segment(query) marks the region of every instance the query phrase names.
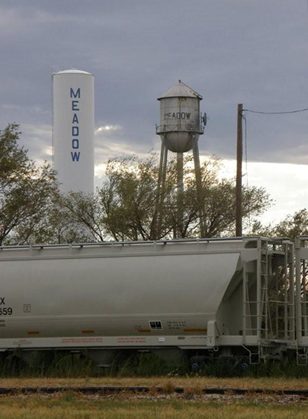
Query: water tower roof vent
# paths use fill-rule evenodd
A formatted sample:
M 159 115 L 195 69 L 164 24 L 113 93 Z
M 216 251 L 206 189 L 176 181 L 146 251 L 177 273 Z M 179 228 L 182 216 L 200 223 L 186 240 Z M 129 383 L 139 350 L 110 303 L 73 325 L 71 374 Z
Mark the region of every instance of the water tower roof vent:
M 199 94 L 194 90 L 180 80 L 179 80 L 177 84 L 170 88 L 161 96 L 157 99 L 159 100 L 170 97 L 190 97 L 197 98 L 202 101 L 202 96 Z

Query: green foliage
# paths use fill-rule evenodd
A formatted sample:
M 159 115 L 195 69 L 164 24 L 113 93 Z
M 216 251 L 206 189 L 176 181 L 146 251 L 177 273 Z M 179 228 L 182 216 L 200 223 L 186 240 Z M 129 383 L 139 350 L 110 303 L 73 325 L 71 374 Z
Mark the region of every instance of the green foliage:
M 200 235 L 200 213 L 202 213 L 205 227 L 205 236 L 210 237 L 233 233 L 235 225 L 235 186 L 233 180 L 219 179 L 218 172 L 219 164 L 217 160 L 213 159 L 204 163 L 201 168 L 201 191 L 198 197 L 194 171 L 191 159 L 187 158 L 184 161 L 184 190 L 180 198 L 177 192 L 177 169 L 175 160 L 170 162 L 166 180 L 166 186 L 163 192 L 161 230 L 157 232 L 154 225 L 157 194 L 158 161 L 154 155 L 145 161 L 141 161 L 129 159 L 110 162 L 107 168 L 107 181 L 101 189 L 100 194 L 106 215 L 105 224 L 108 233 L 112 235 L 114 239 L 132 239 L 130 240 L 181 237 L 194 237 Z M 269 197 L 262 188 L 243 188 L 243 216 L 259 215 L 270 203 Z
M 292 215 L 287 216 L 285 220 L 276 225 L 274 229 L 274 235 L 281 237 L 287 237 L 291 239 L 295 239 L 298 236 L 304 235 L 302 236 L 308 235 L 308 213 L 307 209 L 303 209 Z
M 95 366 L 91 360 L 81 353 L 71 353 L 68 351 L 51 351 L 53 350 L 40 351 L 22 352 L 17 350 L 0 355 L 0 377 L 82 377 L 93 376 L 97 373 Z
M 1 193 L 13 186 L 18 179 L 28 174 L 29 170 L 31 170 L 31 164 L 28 159 L 26 150 L 23 148 L 18 146 L 18 142 L 20 134 L 17 124 L 10 124 L 2 131 L 0 131 L 0 176 L 1 182 L 0 189 Z
M 111 374 L 123 377 L 129 377 L 133 376 L 140 377 L 145 377 L 158 376 L 187 374 L 189 371 L 189 366 L 185 359 L 177 360 L 166 360 L 156 354 L 150 352 L 140 353 L 136 352 L 117 360 L 117 365 L 113 367 Z
M 270 225 L 264 225 L 258 220 L 253 220 L 253 221 L 251 224 L 250 230 L 248 231 L 248 235 L 256 236 L 269 237 L 274 237 L 275 234 L 272 226 Z
M 256 365 L 249 365 L 248 359 L 244 357 L 237 357 L 209 359 L 200 364 L 197 371 L 192 371 L 187 357 L 166 359 L 158 354 L 149 352 L 125 351 L 115 351 L 113 361 L 109 368 L 103 369 L 98 368 L 92 360 L 88 358 L 86 352 L 71 353 L 65 350 L 59 351 L 54 350 L 23 352 L 18 350 L 0 355 L 0 377 L 66 377 L 64 378 L 105 376 L 112 377 L 144 377 L 167 376 L 172 377 L 176 376 L 225 377 L 250 377 L 259 378 L 263 377 L 308 378 L 308 366 L 298 365 L 295 359 L 286 357 L 281 360 L 270 360 L 262 361 Z
M 25 149 L 19 145 L 20 139 L 20 133 L 16 124 L 11 124 L 4 130 L 0 132 L 0 244 L 59 243 L 65 243 L 93 241 L 93 237 L 85 226 L 87 214 L 89 210 L 88 200 L 86 206 L 79 205 L 79 211 L 83 213 L 81 222 L 77 221 L 71 208 L 79 197 L 70 196 L 70 205 L 65 205 L 67 198 L 60 195 L 56 181 L 55 173 L 46 162 L 40 167 L 30 160 Z
M 139 353 L 135 351 L 121 351 L 115 352 L 113 361 L 110 368 L 100 370 L 95 366 L 94 362 L 87 357 L 85 353 L 71 353 L 68 351 L 50 351 L 36 351 L 26 352 L 14 351 L 2 355 L 0 359 L 0 377 L 70 377 L 105 376 L 118 376 L 122 377 L 137 376 L 145 377 L 172 374 L 184 374 L 189 372 L 188 364 L 184 360 L 178 361 L 167 361 L 152 353 Z
M 93 374 L 94 368 L 92 361 L 78 353 L 69 353 L 64 351 L 54 352 L 53 362 L 49 366 L 46 372 L 48 376 L 63 377 L 73 377 L 88 376 Z
M 283 361 L 279 361 L 269 360 L 258 365 L 253 366 L 246 372 L 245 376 L 262 377 L 281 377 L 308 378 L 308 366 L 304 365 L 298 365 L 295 360 L 290 360 L 286 357 Z
M 61 197 L 60 202 L 60 207 L 63 215 L 62 220 L 67 220 L 66 227 L 67 231 L 64 237 L 68 239 L 68 232 L 71 231 L 71 238 L 69 242 L 75 241 L 83 242 L 104 241 L 104 212 L 103 212 L 97 195 L 88 195 L 81 193 L 71 192 Z M 74 227 L 76 235 L 72 241 L 72 229 Z
M 18 144 L 20 133 L 16 124 L 11 124 L 4 130 L 0 132 L 0 244 L 4 243 L 8 244 L 17 243 L 21 244 L 29 242 L 42 228 L 41 224 L 53 203 L 53 199 L 57 192 L 57 187 L 54 173 L 47 164 L 39 168 L 28 158 L 26 150 Z
M 283 220 L 275 225 L 264 226 L 260 222 L 256 221 L 253 225 L 251 232 L 251 234 L 264 236 L 269 237 L 284 237 L 293 240 L 297 237 L 302 236 L 308 236 L 308 210 L 305 208 L 295 212 L 293 215 L 289 215 Z
M 59 243 L 88 242 L 110 240 L 149 240 L 200 237 L 200 221 L 202 220 L 204 235 L 208 237 L 234 234 L 235 224 L 235 186 L 232 180 L 220 179 L 218 175 L 219 162 L 213 158 L 201 166 L 201 186 L 197 192 L 194 169 L 190 158 L 184 159 L 184 190 L 180 194 L 177 187 L 177 163 L 175 159 L 169 162 L 165 186 L 164 190 L 158 190 L 157 184 L 158 174 L 158 160 L 156 155 L 150 155 L 148 159 L 140 160 L 136 158 L 113 160 L 108 162 L 105 179 L 101 188 L 93 195 L 78 193 L 60 194 L 55 179 L 55 174 L 47 164 L 39 168 L 28 158 L 26 150 L 19 145 L 20 133 L 16 124 L 12 124 L 0 133 L 0 244 Z M 244 220 L 265 210 L 271 201 L 263 188 L 243 188 L 243 214 Z
M 106 181 L 98 193 L 102 208 L 105 214 L 104 221 L 106 232 L 116 240 L 145 240 L 152 239 L 154 226 L 153 222 L 155 210 L 157 181 L 158 173 L 158 165 L 154 163 L 153 156 L 145 161 L 138 161 L 136 158 L 110 161 L 107 166 L 106 175 Z M 162 230 L 162 237 L 170 231 L 170 222 L 165 222 L 169 214 L 165 214 Z
M 248 359 L 244 358 L 239 358 L 231 357 L 229 358 L 219 358 L 212 360 L 208 360 L 201 365 L 196 375 L 203 376 L 223 378 L 230 377 L 250 377 L 259 378 L 263 377 L 308 378 L 308 366 L 300 365 L 297 364 L 295 359 L 286 358 L 282 360 L 270 360 L 262 361 L 258 364 L 250 365 Z

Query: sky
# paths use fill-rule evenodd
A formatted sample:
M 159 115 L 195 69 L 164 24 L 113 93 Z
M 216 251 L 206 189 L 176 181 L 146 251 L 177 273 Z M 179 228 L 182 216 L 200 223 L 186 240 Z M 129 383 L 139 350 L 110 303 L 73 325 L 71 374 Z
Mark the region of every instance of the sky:
M 237 104 L 242 102 L 246 110 L 277 112 L 308 108 L 308 0 L 66 0 L 0 0 L 0 130 L 12 121 L 20 124 L 23 143 L 32 159 L 51 161 L 52 111 L 51 74 L 58 71 L 73 68 L 91 72 L 95 75 L 96 180 L 99 185 L 107 159 L 134 154 L 143 156 L 160 148 L 160 139 L 155 133 L 155 124 L 159 124 L 159 104 L 157 98 L 180 79 L 202 95 L 201 110 L 209 115 L 205 134 L 198 139 L 201 157 L 214 155 L 223 160 L 227 176 L 234 176 L 235 169 Z M 245 138 L 247 153 L 244 182 L 266 188 L 275 203 L 263 217 L 263 221 L 276 223 L 287 215 L 308 206 L 308 112 L 278 115 L 263 115 L 245 111 Z

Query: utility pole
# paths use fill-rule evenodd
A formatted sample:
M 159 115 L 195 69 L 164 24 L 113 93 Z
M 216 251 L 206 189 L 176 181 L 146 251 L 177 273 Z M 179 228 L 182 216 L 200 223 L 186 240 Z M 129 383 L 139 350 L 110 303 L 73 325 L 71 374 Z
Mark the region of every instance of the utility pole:
M 242 167 L 243 147 L 242 128 L 243 108 L 243 104 L 238 104 L 237 113 L 237 162 L 236 185 L 236 206 L 235 204 L 236 212 L 236 236 L 241 238 L 242 234 Z

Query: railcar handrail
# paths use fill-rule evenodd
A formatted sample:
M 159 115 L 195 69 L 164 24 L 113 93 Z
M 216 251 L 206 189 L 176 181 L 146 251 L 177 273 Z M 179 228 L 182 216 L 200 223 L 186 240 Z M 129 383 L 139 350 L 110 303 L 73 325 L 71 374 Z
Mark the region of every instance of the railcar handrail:
M 284 244 L 289 241 L 284 238 L 271 238 L 259 236 L 242 236 L 240 237 L 230 237 L 222 238 L 218 237 L 208 238 L 176 239 L 168 240 L 149 240 L 127 241 L 116 241 L 96 242 L 82 243 L 60 244 L 40 244 L 18 245 L 5 245 L 0 246 L 0 250 L 31 249 L 35 249 L 42 250 L 46 248 L 73 248 L 100 247 L 127 246 L 134 245 L 132 246 L 145 245 L 165 245 L 184 244 L 191 243 L 193 244 L 198 243 L 225 242 L 235 242 L 255 240 L 267 241 L 267 242 L 276 244 L 277 243 Z
M 252 240 L 256 240 L 266 241 L 270 243 L 278 243 L 282 244 L 286 243 L 285 238 L 270 238 L 259 236 L 243 236 L 239 237 L 229 237 L 223 238 L 219 237 L 207 238 L 175 239 L 169 240 L 153 240 L 123 241 L 116 241 L 96 242 L 82 243 L 60 244 L 45 244 L 13 245 L 0 245 L 0 251 L 7 250 L 20 250 L 24 249 L 35 250 L 42 250 L 46 248 L 50 249 L 53 248 L 59 249 L 64 248 L 81 248 L 79 249 L 90 247 L 115 247 L 126 246 L 163 245 L 186 244 L 205 243 L 205 244 L 213 242 L 238 242 L 242 241 L 244 242 Z

